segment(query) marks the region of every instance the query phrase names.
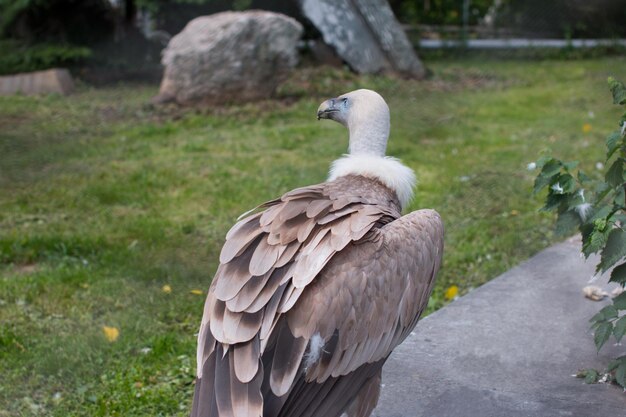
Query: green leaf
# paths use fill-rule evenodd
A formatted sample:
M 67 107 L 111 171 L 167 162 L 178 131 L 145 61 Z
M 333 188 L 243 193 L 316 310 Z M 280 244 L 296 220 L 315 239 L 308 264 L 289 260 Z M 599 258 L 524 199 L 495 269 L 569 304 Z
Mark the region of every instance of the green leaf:
M 583 238 L 583 252 L 587 258 L 592 253 L 596 253 L 606 246 L 607 240 L 610 230 L 607 226 L 607 220 L 603 216 L 598 218 L 594 219 L 592 224 L 586 224 L 581 230 Z M 597 266 L 597 270 L 599 270 L 599 266 Z
M 614 268 L 611 272 L 611 274 L 609 282 L 614 282 L 618 283 L 622 285 L 626 284 L 626 263 L 622 263 Z
M 609 305 L 605 307 L 601 310 L 601 311 L 605 319 L 610 319 L 618 317 L 618 312 L 614 305 Z
M 621 310 L 626 310 L 626 292 L 622 292 L 621 294 L 614 298 L 613 299 L 613 305 L 616 309 Z
M 579 170 L 577 175 L 578 179 L 578 180 L 581 184 L 584 183 L 591 181 L 591 178 L 585 174 L 584 173 L 584 172 Z
M 613 202 L 616 206 L 621 207 L 624 205 L 625 201 L 625 192 L 624 187 L 618 187 L 613 199 Z
M 622 144 L 622 137 L 620 131 L 615 131 L 609 135 L 606 140 L 607 151 L 607 155 L 606 160 L 607 158 L 607 162 L 618 148 L 619 149 Z
M 550 177 L 560 172 L 562 165 L 561 161 L 551 158 L 544 164 L 540 173 L 540 175 Z
M 593 369 L 590 369 L 586 371 L 585 376 L 585 383 L 590 384 L 596 383 L 598 380 L 599 374 L 597 370 Z
M 606 342 L 612 333 L 613 327 L 612 323 L 604 322 L 599 325 L 595 331 L 594 336 L 594 342 L 598 351 L 599 351 Z
M 623 83 L 619 81 L 614 79 L 612 76 L 608 78 L 609 87 L 613 97 L 613 103 L 621 105 L 626 104 L 626 88 Z
M 621 339 L 624 335 L 626 332 L 626 316 L 624 316 L 615 322 L 614 327 L 613 333 L 618 343 L 619 343 Z
M 601 255 L 601 261 L 596 268 L 604 273 L 606 271 L 626 255 L 626 233 L 620 228 L 614 228 L 609 235 Z
M 594 315 L 589 321 L 592 323 L 597 323 L 605 321 L 603 312 L 601 311 L 600 311 Z
M 555 228 L 555 232 L 557 236 L 562 236 L 569 235 L 574 229 L 578 227 L 581 221 L 580 216 L 574 211 L 569 210 L 559 214 L 557 219 Z
M 610 186 L 614 188 L 623 185 L 624 182 L 623 177 L 623 163 L 622 158 L 615 160 L 607 172 L 605 176 L 605 180 Z
M 615 370 L 619 365 L 621 362 L 621 360 L 620 359 L 617 359 L 610 361 L 607 367 L 607 372 L 611 372 Z
M 539 174 L 535 180 L 535 181 L 533 189 L 533 194 L 537 194 L 540 191 L 546 186 L 550 184 L 555 178 L 557 174 L 554 175 L 549 177 L 541 174 L 540 175 Z
M 567 201 L 567 194 L 556 194 L 551 190 L 546 199 L 546 203 L 541 210 L 544 211 L 549 211 L 561 206 L 561 204 Z
M 563 189 L 563 193 L 566 194 L 571 193 L 575 190 L 576 186 L 576 183 L 573 177 L 569 174 L 564 174 L 559 177 L 558 182 Z
M 618 367 L 617 367 L 615 375 L 615 379 L 622 387 L 626 388 L 626 361 L 622 361 Z
M 569 161 L 571 162 L 567 162 L 563 163 L 564 168 L 568 171 L 572 170 L 578 166 L 579 162 L 580 161 Z

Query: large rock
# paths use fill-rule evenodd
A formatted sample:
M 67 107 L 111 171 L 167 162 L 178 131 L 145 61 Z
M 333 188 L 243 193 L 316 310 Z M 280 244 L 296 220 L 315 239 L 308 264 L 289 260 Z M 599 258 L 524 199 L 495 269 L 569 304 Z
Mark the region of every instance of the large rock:
M 74 84 L 71 76 L 68 70 L 56 68 L 43 71 L 39 71 L 5 76 L 0 76 L 0 95 L 10 95 L 18 93 L 29 95 L 56 93 L 64 95 L 70 94 L 74 89 Z
M 284 80 L 297 63 L 298 58 L 296 45 L 303 31 L 302 26 L 292 18 L 276 13 L 261 11 L 249 11 L 247 12 L 225 12 L 197 18 L 188 23 L 184 30 L 171 39 L 163 54 L 162 62 L 165 67 L 165 71 L 157 101 L 175 101 L 181 104 L 210 104 L 256 100 L 270 97 L 275 91 L 280 82 Z
M 354 0 L 348 1 L 326 0 L 299 0 L 302 12 L 320 32 L 325 42 L 333 47 L 352 69 L 360 73 L 394 72 L 411 78 L 423 78 L 426 74 L 426 70 L 417 57 L 413 48 L 404 31 L 397 21 L 387 0 Z

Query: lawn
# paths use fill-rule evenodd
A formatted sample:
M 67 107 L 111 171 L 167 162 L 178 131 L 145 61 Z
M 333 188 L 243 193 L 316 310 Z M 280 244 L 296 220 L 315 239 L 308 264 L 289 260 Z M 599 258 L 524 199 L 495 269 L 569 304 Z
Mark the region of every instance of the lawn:
M 620 110 L 612 105 L 606 82 L 609 74 L 626 80 L 626 58 L 607 58 L 577 61 L 442 61 L 429 63 L 434 76 L 423 83 L 387 77 L 358 77 L 345 71 L 326 69 L 300 69 L 281 90 L 278 100 L 199 111 L 171 108 L 154 109 L 147 104 L 159 87 L 152 85 L 122 85 L 104 88 L 81 87 L 73 97 L 0 97 L 0 388 L 0 416 L 186 416 L 191 402 L 195 369 L 195 338 L 206 294 L 225 234 L 240 213 L 295 187 L 324 181 L 330 162 L 346 151 L 347 135 L 342 126 L 314 119 L 320 101 L 361 86 L 375 89 L 388 99 L 392 114 L 392 131 L 388 153 L 398 157 L 415 170 L 420 182 L 411 209 L 430 207 L 439 210 L 446 224 L 445 261 L 428 311 L 444 306 L 446 290 L 455 285 L 463 295 L 557 240 L 552 231 L 552 216 L 538 211 L 542 198 L 530 195 L 534 173 L 526 165 L 549 152 L 566 159 L 579 159 L 585 170 L 599 176 L 595 164 L 603 161 L 604 137 L 614 129 Z

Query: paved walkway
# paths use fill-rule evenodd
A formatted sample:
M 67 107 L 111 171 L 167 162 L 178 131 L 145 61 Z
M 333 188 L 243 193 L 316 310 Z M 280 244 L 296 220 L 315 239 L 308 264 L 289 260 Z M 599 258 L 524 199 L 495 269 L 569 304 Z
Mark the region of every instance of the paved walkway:
M 602 46 L 626 46 L 626 39 L 574 39 L 570 40 L 560 39 L 520 39 L 514 38 L 512 39 L 468 39 L 465 43 L 461 40 L 423 39 L 419 40 L 419 47 L 427 49 L 454 48 L 458 48 L 463 47 L 471 49 L 513 49 L 536 48 L 564 48 L 568 47 L 579 48 L 590 48 Z
M 581 291 L 593 273 L 596 259 L 585 262 L 580 256 L 580 242 L 572 239 L 547 249 L 520 265 L 424 319 L 409 338 L 395 350 L 384 369 L 382 395 L 374 417 L 542 417 L 563 416 L 586 417 L 604 416 L 611 417 L 626 416 L 626 395 L 618 387 L 605 384 L 586 385 L 581 379 L 572 377 L 578 369 L 587 368 L 603 369 L 610 358 L 626 352 L 626 346 L 607 346 L 597 355 L 587 320 L 609 301 L 595 302 L 583 298 Z M 609 279 L 601 276 L 596 285 L 603 285 Z

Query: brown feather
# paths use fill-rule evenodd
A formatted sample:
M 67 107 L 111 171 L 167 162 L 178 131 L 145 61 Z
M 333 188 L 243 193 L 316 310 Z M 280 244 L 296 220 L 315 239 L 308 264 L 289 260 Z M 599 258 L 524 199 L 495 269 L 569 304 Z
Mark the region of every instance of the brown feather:
M 252 380 L 248 383 L 241 382 L 236 378 L 232 376 L 236 374 L 234 360 L 234 356 L 229 354 L 230 376 L 230 389 L 233 413 L 235 417 L 262 417 L 263 411 L 263 398 L 261 392 L 261 385 L 263 378 L 263 370 L 260 359 L 256 357 L 256 368 L 258 371 Z
M 248 268 L 250 275 L 255 276 L 266 274 L 272 267 L 286 248 L 286 246 L 278 245 L 272 245 L 268 244 L 267 239 L 261 239 L 258 244 L 250 260 Z
M 258 337 L 254 337 L 251 341 L 234 345 L 232 354 L 234 363 L 234 369 L 237 380 L 243 383 L 247 383 L 251 381 L 257 373 L 259 367 L 260 347 L 260 342 Z
M 246 342 L 252 339 L 260 329 L 263 317 L 263 311 L 259 311 L 254 313 L 248 313 L 244 312 L 240 313 L 235 313 L 226 309 L 224 315 L 223 330 L 223 334 L 225 338 L 224 343 L 229 343 L 229 344 Z
M 242 255 L 237 257 L 230 262 L 219 266 L 215 278 L 215 294 L 218 299 L 225 301 L 234 297 L 243 287 L 250 278 L 249 269 L 250 260 L 262 236 L 258 236 L 255 240 L 244 252 Z
M 229 359 L 228 355 L 225 356 L 221 346 L 218 345 L 215 374 L 215 382 L 214 387 L 218 413 L 219 417 L 235 417 L 232 407 L 231 391 L 230 386 L 230 381 L 231 377 Z
M 275 270 L 271 270 L 260 276 L 254 276 L 249 279 L 238 293 L 232 298 L 226 301 L 226 305 L 229 310 L 233 312 L 241 312 L 246 310 L 255 300 L 274 274 Z
M 280 397 L 288 392 L 299 368 L 301 360 L 308 342 L 308 340 L 301 338 L 294 338 L 284 322 L 279 331 L 276 348 L 273 358 L 270 379 L 270 384 L 272 391 L 275 395 Z
M 241 222 L 244 224 L 240 227 L 228 237 L 221 251 L 219 261 L 223 264 L 231 261 L 235 256 L 239 256 L 253 241 L 262 232 L 257 221 L 258 215 L 256 215 L 251 219 L 247 219 Z

